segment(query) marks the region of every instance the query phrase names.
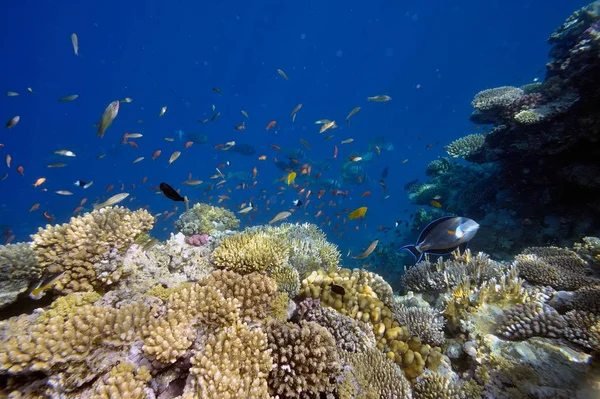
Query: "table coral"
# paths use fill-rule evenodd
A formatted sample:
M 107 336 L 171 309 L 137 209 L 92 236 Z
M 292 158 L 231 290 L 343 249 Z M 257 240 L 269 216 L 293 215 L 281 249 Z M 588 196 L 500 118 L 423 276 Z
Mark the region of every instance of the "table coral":
M 60 225 L 47 225 L 45 229 L 40 228 L 38 232 L 32 236 L 33 242 L 32 248 L 35 254 L 40 267 L 51 273 L 65 272 L 64 276 L 56 282 L 54 289 L 62 293 L 103 289 L 118 280 L 121 276 L 118 265 L 111 263 L 108 270 L 98 273 L 99 265 L 105 257 L 125 252 L 139 234 L 149 231 L 153 227 L 154 219 L 152 215 L 143 209 L 133 212 L 126 208 L 117 206 L 94 211 L 78 217 L 71 218 L 70 222 Z

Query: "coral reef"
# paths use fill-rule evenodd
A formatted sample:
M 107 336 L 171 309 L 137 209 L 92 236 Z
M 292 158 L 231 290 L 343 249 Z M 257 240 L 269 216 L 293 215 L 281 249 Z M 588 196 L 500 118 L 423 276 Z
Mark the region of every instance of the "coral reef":
M 468 160 L 472 159 L 476 155 L 480 152 L 485 145 L 486 136 L 483 134 L 471 134 L 455 140 L 446 146 L 446 150 L 448 154 L 453 158 L 457 158 L 459 157 Z
M 25 243 L 20 243 L 16 244 L 10 244 L 3 246 L 0 245 L 0 309 L 16 300 L 18 295 L 26 291 L 31 285 L 42 277 L 43 268 L 38 264 L 33 251 L 29 245 Z
M 138 235 L 151 229 L 155 218 L 145 210 L 140 210 L 133 212 L 123 207 L 113 207 L 96 210 L 82 216 L 72 218 L 70 222 L 62 225 L 47 225 L 45 229 L 40 228 L 38 232 L 32 236 L 33 242 L 32 248 L 35 253 L 39 266 L 43 270 L 50 273 L 65 272 L 54 286 L 55 291 L 66 293 L 99 289 L 105 289 L 120 279 L 122 270 L 116 262 L 107 259 L 117 257 L 128 249 Z
M 566 326 L 565 320 L 556 310 L 549 306 L 538 302 L 521 304 L 505 312 L 504 316 L 498 328 L 498 333 L 506 338 L 520 340 L 535 336 L 557 338 L 561 337 Z
M 438 314 L 436 310 L 429 307 L 400 307 L 395 311 L 394 316 L 399 323 L 407 328 L 408 332 L 413 336 L 417 336 L 423 343 L 435 346 L 440 346 L 444 344 L 445 340 L 443 331 L 445 320 Z
M 175 223 L 175 227 L 186 236 L 191 236 L 199 234 L 213 235 L 218 232 L 222 232 L 230 230 L 237 230 L 239 227 L 239 221 L 232 212 L 224 208 L 216 207 L 203 203 L 196 203 L 192 208 L 182 214 Z

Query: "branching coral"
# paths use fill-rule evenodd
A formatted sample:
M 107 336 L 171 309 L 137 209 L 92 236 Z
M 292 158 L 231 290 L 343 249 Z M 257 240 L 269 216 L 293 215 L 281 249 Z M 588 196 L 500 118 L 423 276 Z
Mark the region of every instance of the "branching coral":
M 217 232 L 221 232 L 229 230 L 237 230 L 239 227 L 239 221 L 232 212 L 224 208 L 215 207 L 204 203 L 196 203 L 191 209 L 183 213 L 175 223 L 175 227 L 182 233 L 187 236 L 192 236 L 196 234 L 203 234 L 212 235 Z
M 485 145 L 486 137 L 484 134 L 471 134 L 455 140 L 446 146 L 446 152 L 453 158 L 462 158 L 468 160 L 479 153 Z
M 504 316 L 498 327 L 498 333 L 506 338 L 516 340 L 521 340 L 536 336 L 558 338 L 562 336 L 566 325 L 564 318 L 554 309 L 547 305 L 537 302 L 522 304 L 508 310 Z
M 223 328 L 215 334 L 210 334 L 203 343 L 201 349 L 191 360 L 192 366 L 189 373 L 196 378 L 198 397 L 208 399 L 231 399 L 242 398 L 265 399 L 270 398 L 267 385 L 267 377 L 274 366 L 268 347 L 267 336 L 259 329 L 252 329 L 246 324 L 238 322 L 231 326 Z
M 547 285 L 557 289 L 573 290 L 591 284 L 598 283 L 598 280 L 592 279 L 589 275 L 590 271 L 584 261 L 575 252 L 565 249 L 554 247 L 534 247 L 526 249 L 522 254 L 515 257 L 514 264 L 519 269 L 519 275 L 534 284 Z
M 445 341 L 443 329 L 445 322 L 436 310 L 430 307 L 399 307 L 394 313 L 395 318 L 401 325 L 405 326 L 410 334 L 418 337 L 425 343 L 434 346 L 439 346 L 443 345 Z
M 124 252 L 134 241 L 138 235 L 151 229 L 154 221 L 153 216 L 145 210 L 140 210 L 133 212 L 123 207 L 112 207 L 93 211 L 82 216 L 72 218 L 70 222 L 62 225 L 48 226 L 32 236 L 33 242 L 32 248 L 40 266 L 51 273 L 65 272 L 64 276 L 57 281 L 54 288 L 62 293 L 103 289 L 118 280 L 121 276 L 121 271 L 115 262 L 103 265 L 103 272 L 99 266 L 105 257 Z
M 466 396 L 458 384 L 448 377 L 436 372 L 428 372 L 420 377 L 419 376 L 414 385 L 414 399 L 464 399 Z
M 375 346 L 375 339 L 371 327 L 365 323 L 355 320 L 349 316 L 343 315 L 332 309 L 323 307 L 319 303 L 319 301 L 311 298 L 307 298 L 299 304 L 298 315 L 301 320 L 313 321 L 326 328 L 334 338 L 339 348 L 349 352 L 365 351 L 367 348 Z
M 224 238 L 212 254 L 212 260 L 215 265 L 220 268 L 227 268 L 235 271 L 239 273 L 250 273 L 254 271 L 262 272 L 278 270 L 286 265 L 288 260 L 287 244 L 282 240 L 262 232 L 247 231 L 242 233 L 232 235 Z
M 19 294 L 27 290 L 30 285 L 42 277 L 42 269 L 36 261 L 35 254 L 28 244 L 23 243 L 11 244 L 4 246 L 0 246 L 0 308 L 14 302 Z
M 337 352 L 335 340 L 327 330 L 316 323 L 303 321 L 298 324 L 284 323 L 272 319 L 266 326 L 266 332 L 274 363 L 274 367 L 269 376 L 269 387 L 273 395 L 282 395 L 287 398 L 318 398 L 320 393 L 333 390 L 332 378 L 339 374 L 341 366 L 339 356 Z
M 341 355 L 347 367 L 344 367 L 344 372 L 341 383 L 337 386 L 341 398 L 373 399 L 377 398 L 398 399 L 412 398 L 410 385 L 400 368 L 376 349 L 370 348 L 364 351 L 356 353 L 341 351 Z
M 117 398 L 140 399 L 144 399 L 148 397 L 144 389 L 151 378 L 151 376 L 146 368 L 142 367 L 136 371 L 135 365 L 130 363 L 120 363 L 114 367 L 111 371 L 96 382 L 93 388 L 93 397 L 96 399 L 110 399 Z

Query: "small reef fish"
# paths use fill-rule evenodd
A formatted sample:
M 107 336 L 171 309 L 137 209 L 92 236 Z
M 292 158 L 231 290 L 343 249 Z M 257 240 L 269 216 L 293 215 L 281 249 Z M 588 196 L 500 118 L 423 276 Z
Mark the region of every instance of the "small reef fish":
M 146 158 L 144 157 L 139 157 L 135 159 L 132 163 L 136 163 L 140 162 Z
M 287 218 L 291 215 L 291 212 L 285 211 L 278 213 L 270 222 L 269 220 L 269 224 L 273 224 L 279 221 L 283 220 Z
M 343 140 L 342 139 L 341 144 L 348 144 L 353 142 L 355 140 L 352 138 L 348 138 L 348 139 Z
M 323 124 L 322 125 L 319 131 L 320 134 L 330 129 L 337 128 L 336 122 L 335 121 L 331 121 Z
M 285 72 L 281 69 L 277 69 L 277 71 L 280 76 L 286 80 L 289 80 L 289 78 Z
M 44 296 L 46 290 L 50 289 L 58 280 L 64 276 L 65 272 L 64 271 L 57 274 L 55 274 L 47 278 L 40 281 L 33 290 L 29 294 L 30 299 L 38 300 Z
M 107 107 L 104 112 L 98 125 L 97 137 L 102 138 L 106 131 L 111 125 L 113 121 L 116 117 L 118 113 L 119 109 L 119 101 L 112 101 Z
M 143 134 L 139 133 L 125 133 L 125 138 L 128 139 L 135 139 L 143 137 Z
M 184 202 L 186 207 L 186 211 L 189 210 L 189 202 L 187 198 L 188 197 L 182 197 L 175 189 L 165 182 L 161 182 L 159 186 L 159 187 L 161 191 L 165 196 L 166 197 L 174 201 L 179 202 Z
M 160 110 L 158 116 L 159 118 L 163 116 L 164 116 L 167 111 L 167 106 L 162 106 Z
M 269 123 L 266 127 L 266 129 L 267 131 L 274 127 L 276 125 L 276 121 L 272 120 L 274 121 L 269 122 Z
M 79 96 L 76 94 L 72 94 L 74 95 L 71 95 L 59 98 L 58 101 L 61 102 L 69 102 L 74 100 L 78 98 Z
M 362 254 L 355 256 L 351 257 L 354 259 L 364 259 L 366 258 L 374 251 L 378 244 L 378 240 L 374 240 L 369 246 Z
M 11 91 L 9 91 L 5 94 L 9 97 L 14 97 L 19 95 L 19 93 Z
M 42 178 L 38 178 L 34 183 L 33 186 L 36 187 L 37 187 L 43 184 L 46 180 L 46 178 L 44 177 L 40 177 Z
M 292 110 L 291 114 L 290 114 L 293 119 L 294 122 L 295 120 L 295 116 L 298 111 L 302 108 L 303 104 L 300 103 Z
M 123 103 L 130 103 L 134 100 L 132 98 L 126 97 L 120 100 L 119 101 Z
M 346 121 L 347 125 L 350 125 L 350 117 L 351 117 L 357 113 L 361 110 L 361 107 L 357 107 L 353 109 L 352 109 L 346 118 Z
M 76 33 L 72 33 L 71 36 L 71 41 L 74 53 L 77 57 L 79 54 L 78 55 L 79 50 L 78 37 Z
M 311 148 L 307 141 L 305 139 L 301 138 L 298 140 L 309 150 L 311 150 Z
M 327 119 L 323 119 L 315 121 L 315 124 L 321 125 L 323 124 L 330 123 L 331 121 Z
M 14 116 L 14 117 L 7 121 L 5 125 L 5 127 L 10 129 L 11 128 L 17 125 L 20 120 L 20 116 Z
M 353 220 L 359 218 L 364 218 L 367 212 L 368 208 L 366 207 L 360 207 L 348 214 L 348 218 L 349 220 Z
M 59 190 L 54 192 L 57 194 L 67 196 L 73 195 L 74 194 L 70 191 L 64 190 Z
M 186 180 L 188 181 L 183 181 L 182 184 L 193 186 L 202 184 L 203 182 L 203 180 Z
M 104 202 L 100 204 L 94 204 L 93 206 L 94 210 L 101 209 L 105 207 L 111 206 L 121 202 L 122 201 L 130 195 L 129 193 L 120 193 L 111 197 L 107 200 Z
M 297 172 L 292 172 L 288 174 L 287 179 L 287 185 L 290 185 L 294 183 L 297 174 L 295 173 Z
M 241 110 L 241 113 L 247 118 L 249 118 L 249 113 L 248 115 L 247 111 L 243 110 Z
M 76 155 L 76 154 L 69 150 L 57 150 L 52 152 L 55 153 L 53 154 L 69 157 L 75 157 Z
M 417 263 L 421 260 L 424 254 L 443 255 L 449 254 L 458 248 L 462 252 L 464 252 L 469 242 L 476 234 L 480 226 L 473 220 L 465 217 L 447 216 L 435 220 L 428 224 L 420 234 L 415 245 L 407 245 L 400 248 L 409 251 L 416 259 Z
M 220 94 L 222 94 L 222 90 L 216 87 L 213 87 L 212 90 L 217 93 Z
M 245 207 L 239 211 L 238 210 L 238 214 L 245 214 L 253 210 L 253 204 L 251 203 L 246 207 Z
M 181 152 L 180 151 L 176 151 L 170 156 L 169 163 L 170 164 L 171 164 L 176 160 L 178 159 L 181 154 Z
M 375 102 L 386 102 L 392 100 L 392 99 L 390 96 L 386 95 L 375 95 L 377 96 L 372 96 L 367 98 L 368 101 Z

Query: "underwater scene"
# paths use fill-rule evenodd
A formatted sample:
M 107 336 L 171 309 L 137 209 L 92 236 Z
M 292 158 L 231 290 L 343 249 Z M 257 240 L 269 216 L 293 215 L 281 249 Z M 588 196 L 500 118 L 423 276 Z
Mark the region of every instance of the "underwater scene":
M 546 399 L 600 399 L 600 1 L 388 1 L 210 2 L 6 0 L 2 27 L 0 167 L 0 399 L 82 398 L 181 399 Z

